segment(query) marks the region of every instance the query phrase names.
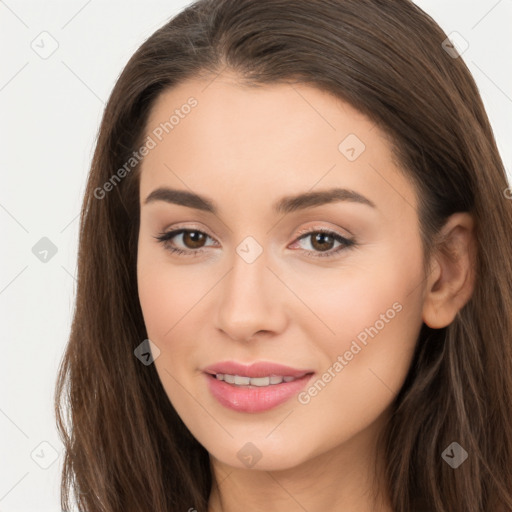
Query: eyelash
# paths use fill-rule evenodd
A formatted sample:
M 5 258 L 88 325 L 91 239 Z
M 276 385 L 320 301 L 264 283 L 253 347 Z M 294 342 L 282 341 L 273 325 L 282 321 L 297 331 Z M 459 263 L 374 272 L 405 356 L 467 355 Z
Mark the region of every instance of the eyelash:
M 314 234 L 320 233 L 328 235 L 341 244 L 338 248 L 323 252 L 319 251 L 313 251 L 303 250 L 308 256 L 328 258 L 338 255 L 341 251 L 355 247 L 357 245 L 355 239 L 349 239 L 344 237 L 333 231 L 323 228 L 304 230 L 299 232 L 295 242 Z M 180 248 L 171 246 L 169 243 L 174 236 L 188 232 L 200 233 L 212 238 L 206 233 L 197 229 L 189 229 L 181 228 L 170 231 L 160 233 L 155 238 L 159 242 L 163 244 L 166 249 L 172 253 L 187 256 L 195 256 L 203 251 L 203 249 L 195 249 L 184 250 Z

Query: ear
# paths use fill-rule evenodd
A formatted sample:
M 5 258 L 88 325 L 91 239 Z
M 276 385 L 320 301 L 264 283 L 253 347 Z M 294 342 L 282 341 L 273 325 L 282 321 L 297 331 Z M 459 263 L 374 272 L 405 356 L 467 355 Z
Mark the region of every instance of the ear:
M 423 320 L 429 327 L 438 329 L 445 327 L 451 323 L 460 309 L 467 303 L 473 293 L 476 270 L 476 242 L 473 217 L 469 213 L 459 212 L 451 216 L 445 224 L 440 233 L 440 242 L 436 251 L 432 256 L 431 272 L 427 280 L 423 310 Z

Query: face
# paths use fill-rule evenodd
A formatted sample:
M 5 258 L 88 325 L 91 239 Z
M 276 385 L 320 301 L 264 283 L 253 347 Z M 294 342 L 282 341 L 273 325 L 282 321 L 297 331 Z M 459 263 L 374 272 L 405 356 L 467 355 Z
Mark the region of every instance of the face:
M 147 153 L 142 163 L 140 181 L 141 214 L 138 253 L 138 289 L 148 336 L 158 351 L 154 364 L 170 401 L 193 435 L 218 462 L 243 469 L 259 458 L 257 468 L 269 470 L 291 468 L 330 451 L 346 447 L 382 422 L 408 371 L 422 320 L 423 289 L 422 256 L 415 192 L 393 161 L 390 144 L 377 126 L 351 106 L 326 93 L 306 85 L 269 85 L 253 88 L 241 86 L 232 76 L 224 74 L 215 79 L 187 81 L 159 96 L 146 127 Z

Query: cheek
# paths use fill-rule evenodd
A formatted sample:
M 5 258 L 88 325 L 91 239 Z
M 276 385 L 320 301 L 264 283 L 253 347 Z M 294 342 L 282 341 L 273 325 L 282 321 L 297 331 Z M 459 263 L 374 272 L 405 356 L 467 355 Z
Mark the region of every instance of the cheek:
M 420 273 L 419 262 L 408 263 L 386 255 L 382 251 L 377 255 L 368 257 L 353 264 L 349 262 L 341 262 L 339 270 L 333 268 L 316 270 L 314 274 L 305 271 L 283 274 L 286 282 L 291 284 L 296 295 L 302 301 L 309 311 L 302 307 L 303 314 L 297 316 L 294 321 L 302 324 L 312 340 L 327 353 L 333 356 L 350 349 L 351 342 L 357 338 L 362 344 L 373 336 L 386 337 L 382 335 L 387 331 L 390 343 L 399 343 L 405 336 L 395 336 L 401 329 L 413 319 L 411 307 L 420 318 L 418 298 L 411 292 L 414 288 L 411 283 L 420 281 Z M 392 341 L 389 333 L 396 330 Z
M 332 359 L 350 350 L 355 340 L 362 348 L 357 357 L 360 362 L 374 354 L 387 360 L 390 356 L 380 352 L 376 342 L 385 350 L 394 351 L 398 357 L 402 349 L 407 349 L 414 345 L 416 338 L 415 334 L 421 326 L 421 306 L 422 258 L 420 241 L 413 227 L 408 227 L 407 231 L 404 226 L 401 242 L 400 234 L 383 236 L 375 244 L 363 246 L 341 262 L 339 271 L 332 271 L 316 274 L 315 279 L 303 278 L 303 284 L 306 289 L 305 295 L 308 299 L 308 303 L 324 324 L 322 331 L 326 349 Z M 375 350 L 364 350 L 371 346 L 375 346 Z M 358 351 L 356 346 L 352 352 Z
M 152 269 L 149 273 L 144 274 L 143 278 L 139 278 L 139 298 L 144 317 L 144 321 L 148 332 L 148 336 L 152 336 L 156 339 L 162 339 L 167 331 L 172 327 L 177 320 L 176 315 L 176 281 L 172 286 L 167 286 L 165 276 L 155 272 L 156 269 Z M 168 308 L 172 302 L 174 308 Z
M 317 333 L 314 338 L 326 357 L 318 377 L 300 398 L 304 406 L 324 411 L 335 425 L 344 424 L 347 428 L 357 430 L 373 421 L 392 401 L 402 386 L 410 366 L 421 325 L 421 289 L 418 285 L 421 281 L 421 259 L 399 254 L 397 249 L 389 248 L 372 261 L 346 272 L 341 272 L 338 280 L 321 279 L 308 292 L 309 303 L 331 332 L 323 327 L 321 336 Z M 316 329 L 323 326 L 315 319 Z
M 197 356 L 203 348 L 200 341 L 207 338 L 207 334 L 199 332 L 207 327 L 207 322 L 200 322 L 204 317 L 203 311 L 208 293 L 219 279 L 220 273 L 207 266 L 195 265 L 181 265 L 171 262 L 164 250 L 145 246 L 141 244 L 139 248 L 137 267 L 138 290 L 140 303 L 148 337 L 160 350 L 160 355 L 154 362 L 167 389 L 173 381 L 163 372 L 164 368 L 173 375 L 182 375 L 197 367 Z
M 409 315 L 404 306 L 387 324 L 375 322 L 359 332 L 365 337 L 349 336 L 340 338 L 336 346 L 329 346 L 328 362 L 323 369 L 298 398 L 303 407 L 305 417 L 312 418 L 320 414 L 324 423 L 320 426 L 315 422 L 307 422 L 304 426 L 312 437 L 320 427 L 325 431 L 325 438 L 330 442 L 342 442 L 367 428 L 389 408 L 402 386 L 409 370 L 419 329 L 414 321 L 414 315 Z M 358 330 L 354 324 L 352 331 Z
M 208 281 L 203 283 L 199 276 L 190 272 L 191 266 L 181 266 L 171 263 L 164 249 L 150 246 L 146 243 L 139 243 L 137 267 L 138 293 L 148 336 L 161 341 L 170 338 L 182 318 L 186 321 L 186 314 L 201 298 L 207 290 Z

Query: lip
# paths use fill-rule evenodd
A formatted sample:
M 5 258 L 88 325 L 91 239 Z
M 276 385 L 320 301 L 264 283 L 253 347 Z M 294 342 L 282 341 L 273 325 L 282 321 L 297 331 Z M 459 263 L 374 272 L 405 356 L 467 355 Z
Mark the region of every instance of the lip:
M 227 361 L 207 367 L 203 371 L 211 394 L 222 406 L 238 412 L 255 413 L 266 411 L 274 408 L 284 403 L 297 394 L 304 388 L 314 375 L 312 370 L 303 370 L 268 362 L 260 362 L 249 365 L 244 365 L 231 361 Z M 230 384 L 215 377 L 217 373 L 236 375 L 250 377 L 262 377 L 274 375 L 279 376 L 291 376 L 297 380 L 290 381 L 264 387 L 252 386 L 243 387 Z
M 290 376 L 296 378 L 301 377 L 308 373 L 313 373 L 312 369 L 298 369 L 275 363 L 263 361 L 246 365 L 233 361 L 225 361 L 214 364 L 203 369 L 204 373 L 215 374 L 219 373 L 224 374 L 236 375 L 254 378 L 270 376 Z

